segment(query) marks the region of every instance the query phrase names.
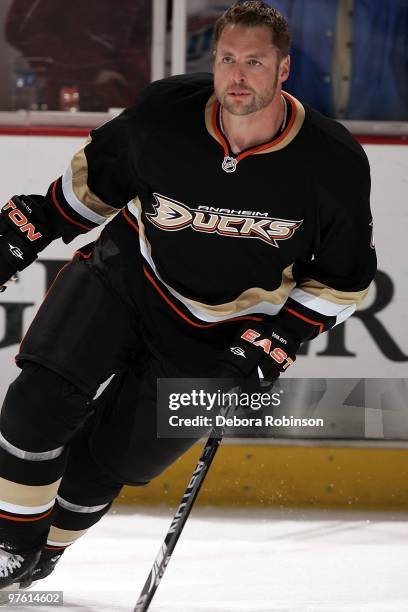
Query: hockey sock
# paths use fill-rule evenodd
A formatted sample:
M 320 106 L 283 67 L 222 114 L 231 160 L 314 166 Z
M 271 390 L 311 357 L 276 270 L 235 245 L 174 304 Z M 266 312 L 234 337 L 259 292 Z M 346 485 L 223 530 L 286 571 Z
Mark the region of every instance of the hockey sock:
M 44 545 L 51 522 L 54 502 L 65 466 L 66 456 L 65 444 L 70 440 L 89 412 L 89 398 L 52 371 L 28 362 L 19 376 L 9 388 L 0 417 L 0 547 L 13 552 L 28 552 L 40 549 Z

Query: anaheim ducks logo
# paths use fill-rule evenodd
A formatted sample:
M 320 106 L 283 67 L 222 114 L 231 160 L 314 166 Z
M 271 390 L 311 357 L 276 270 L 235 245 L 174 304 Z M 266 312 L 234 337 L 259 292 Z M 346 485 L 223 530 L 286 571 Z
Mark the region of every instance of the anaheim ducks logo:
M 149 221 L 156 226 L 166 231 L 178 231 L 189 227 L 195 231 L 215 233 L 224 236 L 240 238 L 252 238 L 261 240 L 274 247 L 279 247 L 278 241 L 290 239 L 296 230 L 301 226 L 303 220 L 295 221 L 270 217 L 265 213 L 247 211 L 224 209 L 206 206 L 199 206 L 194 210 L 181 203 L 158 194 L 154 194 L 155 200 L 154 206 L 155 212 L 146 214 Z

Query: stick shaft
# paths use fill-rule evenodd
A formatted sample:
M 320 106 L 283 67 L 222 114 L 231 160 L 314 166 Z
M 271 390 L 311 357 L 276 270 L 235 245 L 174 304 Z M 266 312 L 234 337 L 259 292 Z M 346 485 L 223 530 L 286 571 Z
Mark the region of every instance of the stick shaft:
M 193 506 L 195 500 L 215 455 L 222 440 L 222 437 L 212 437 L 210 434 L 202 453 L 192 474 L 191 478 L 170 526 L 163 543 L 157 555 L 133 612 L 147 612 L 153 597 L 163 576 L 172 554 Z

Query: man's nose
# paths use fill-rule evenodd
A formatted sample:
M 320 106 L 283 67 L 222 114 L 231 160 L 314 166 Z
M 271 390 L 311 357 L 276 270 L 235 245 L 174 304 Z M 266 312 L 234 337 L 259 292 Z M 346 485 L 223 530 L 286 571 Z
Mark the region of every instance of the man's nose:
M 235 65 L 232 73 L 232 77 L 236 83 L 241 83 L 245 81 L 246 79 L 246 74 L 242 67 Z

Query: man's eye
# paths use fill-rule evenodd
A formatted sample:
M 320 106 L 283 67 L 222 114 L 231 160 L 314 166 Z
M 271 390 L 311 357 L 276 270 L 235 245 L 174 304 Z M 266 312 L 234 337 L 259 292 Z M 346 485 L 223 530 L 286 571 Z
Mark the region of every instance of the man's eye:
M 253 66 L 260 66 L 261 64 L 262 63 L 258 60 L 254 59 L 250 59 L 248 63 Z
M 232 63 L 232 61 L 233 61 L 231 57 L 225 56 L 227 57 L 223 57 L 222 60 L 223 63 L 228 64 Z

